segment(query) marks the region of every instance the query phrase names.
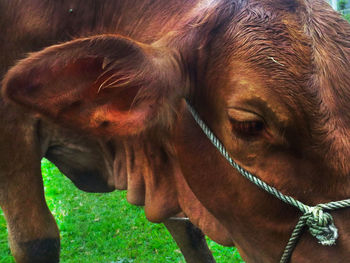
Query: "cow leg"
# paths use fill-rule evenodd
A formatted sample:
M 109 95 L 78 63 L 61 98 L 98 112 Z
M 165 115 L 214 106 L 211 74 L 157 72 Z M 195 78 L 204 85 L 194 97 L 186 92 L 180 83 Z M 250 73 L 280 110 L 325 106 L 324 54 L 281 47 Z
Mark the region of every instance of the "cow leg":
M 60 245 L 58 229 L 54 219 L 49 210 L 46 204 L 44 196 L 42 178 L 40 168 L 40 161 L 35 164 L 31 164 L 32 167 L 25 167 L 20 164 L 17 165 L 24 168 L 20 171 L 13 171 L 7 174 L 5 178 L 2 173 L 0 179 L 0 204 L 3 210 L 7 223 L 10 246 L 12 253 L 18 263 L 50 263 L 59 262 L 59 249 Z
M 58 229 L 54 219 L 49 210 L 46 204 L 44 196 L 42 178 L 40 170 L 40 161 L 36 164 L 31 164 L 31 166 L 36 166 L 35 169 L 29 169 L 35 167 L 26 167 L 21 171 L 16 171 L 6 176 L 7 178 L 1 177 L 0 190 L 0 204 L 3 210 L 7 223 L 9 235 L 9 240 L 12 253 L 18 263 L 50 263 L 59 262 L 59 249 L 60 245 Z
M 205 237 L 201 230 L 194 226 L 191 222 L 187 220 L 179 219 L 173 218 L 175 219 L 169 219 L 164 222 L 164 224 L 176 242 L 185 258 L 187 263 L 215 263 L 215 259 L 213 257 L 211 252 L 208 247 L 206 242 Z
M 37 137 L 38 133 L 32 120 L 25 116 L 15 115 L 17 109 L 10 109 L 3 105 L 0 100 L 0 167 L 0 205 L 4 213 L 8 228 L 10 248 L 17 263 L 53 263 L 59 261 L 59 249 L 60 245 L 58 229 L 54 219 L 47 206 L 45 201 L 42 177 L 41 172 L 41 159 L 42 151 L 39 145 Z

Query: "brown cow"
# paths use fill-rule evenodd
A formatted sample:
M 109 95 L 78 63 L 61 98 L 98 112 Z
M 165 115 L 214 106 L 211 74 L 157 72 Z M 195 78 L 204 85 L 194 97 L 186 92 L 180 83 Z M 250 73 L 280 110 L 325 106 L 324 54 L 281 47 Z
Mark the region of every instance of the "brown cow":
M 205 0 L 186 7 L 176 19 L 176 23 L 165 25 L 166 31 L 159 30 L 164 13 L 154 12 L 154 17 L 158 22 L 154 27 L 158 35 L 152 40 L 146 41 L 109 33 L 124 32 L 103 30 L 90 30 L 91 34 L 79 34 L 79 38 L 32 54 L 10 70 L 3 81 L 4 93 L 9 99 L 66 127 L 100 138 L 111 138 L 126 144 L 126 157 L 128 166 L 133 165 L 144 178 L 156 178 L 163 183 L 172 182 L 176 185 L 176 193 L 173 198 L 194 223 L 216 240 L 226 244 L 235 242 L 246 262 L 278 262 L 295 225 L 301 215 L 299 211 L 256 187 L 233 169 L 206 137 L 193 119 L 184 100 L 189 101 L 227 149 L 230 155 L 243 167 L 282 192 L 310 205 L 350 198 L 349 166 L 350 152 L 350 81 L 347 77 L 350 67 L 350 26 L 322 0 Z M 331 212 L 340 234 L 335 246 L 323 247 L 308 233 L 304 233 L 291 258 L 291 262 L 346 262 L 350 257 L 350 223 L 346 218 L 350 216 L 350 209 Z M 140 24 L 132 24 L 131 28 L 142 27 L 146 33 L 153 25 L 141 20 Z M 153 159 L 152 165 L 144 169 L 140 164 L 146 159 Z M 159 210 L 149 209 L 150 218 L 158 214 Z M 191 190 L 183 191 L 184 177 Z M 95 19 L 94 28 L 101 29 L 99 20 Z M 202 214 L 202 205 L 210 212 Z M 193 201 L 192 191 L 200 202 Z
M 165 181 L 155 177 L 156 170 L 152 170 L 161 159 L 134 158 L 142 149 L 142 145 L 132 138 L 125 139 L 115 138 L 94 138 L 75 129 L 66 129 L 16 106 L 6 104 L 0 97 L 0 157 L 0 203 L 8 223 L 9 237 L 12 252 L 17 262 L 57 262 L 59 258 L 59 233 L 55 222 L 44 200 L 40 163 L 41 158 L 46 157 L 51 161 L 82 190 L 92 192 L 107 192 L 117 189 L 128 189 L 127 197 L 130 203 L 138 205 L 145 205 L 146 214 L 149 220 L 155 222 L 163 222 L 175 239 L 188 262 L 215 262 L 205 242 L 203 234 L 189 222 L 171 218 L 181 212 L 178 202 L 173 181 Z M 166 32 L 182 15 L 185 10 L 195 4 L 184 1 L 174 1 L 167 3 L 163 1 L 137 1 L 132 3 L 123 1 L 50 1 L 35 0 L 25 1 L 8 1 L 0 0 L 0 18 L 1 32 L 0 45 L 2 52 L 0 59 L 0 73 L 2 77 L 16 60 L 25 56 L 28 52 L 38 50 L 55 43 L 65 41 L 80 35 L 90 35 L 99 32 L 119 32 L 146 43 L 154 41 L 162 31 Z M 188 192 L 188 201 L 195 206 L 199 214 L 208 213 L 198 202 L 183 180 L 181 187 Z M 144 178 L 141 169 L 148 169 L 148 177 Z M 164 24 L 159 24 L 160 19 L 164 20 Z

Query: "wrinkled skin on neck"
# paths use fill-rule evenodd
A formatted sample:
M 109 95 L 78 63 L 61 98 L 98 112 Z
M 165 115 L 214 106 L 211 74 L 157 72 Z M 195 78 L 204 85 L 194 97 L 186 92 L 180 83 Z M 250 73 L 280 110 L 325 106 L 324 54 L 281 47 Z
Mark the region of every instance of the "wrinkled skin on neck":
M 148 137 L 148 141 L 137 137 L 120 140 L 120 138 L 100 139 L 80 135 L 51 123 L 43 120 L 37 125 L 42 154 L 56 165 L 64 175 L 70 178 L 79 189 L 89 192 L 108 192 L 116 189 L 127 190 L 127 200 L 134 205 L 144 206 L 147 219 L 153 222 L 163 222 L 170 217 L 174 217 L 182 211 L 212 238 L 223 245 L 232 245 L 232 241 L 227 232 L 217 220 L 205 209 L 192 192 L 183 176 L 176 158 L 168 158 L 165 153 L 171 150 L 165 149 L 166 143 L 162 140 Z

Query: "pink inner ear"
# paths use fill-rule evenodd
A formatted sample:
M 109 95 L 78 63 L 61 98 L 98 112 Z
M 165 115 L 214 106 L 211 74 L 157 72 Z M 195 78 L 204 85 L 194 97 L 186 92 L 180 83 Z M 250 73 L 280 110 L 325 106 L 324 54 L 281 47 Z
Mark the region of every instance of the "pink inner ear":
M 113 81 L 117 82 L 118 78 L 129 79 L 133 76 L 126 76 L 127 72 L 110 72 L 104 73 L 102 68 L 103 58 L 95 57 L 86 57 L 77 59 L 68 63 L 60 61 L 51 61 L 50 68 L 42 63 L 39 63 L 29 71 L 23 73 L 15 72 L 11 73 L 16 77 L 12 77 L 8 83 L 8 94 L 10 98 L 19 103 L 26 105 L 35 110 L 75 129 L 89 130 L 98 134 L 128 134 L 138 132 L 145 123 L 145 120 L 151 109 L 144 105 L 144 107 L 135 103 L 135 99 L 140 89 L 140 86 L 108 86 L 108 88 L 100 89 L 102 83 L 111 76 L 113 75 Z
M 96 108 L 94 112 L 90 115 L 90 125 L 94 128 L 96 128 L 97 133 L 102 134 L 128 135 L 130 135 L 141 132 L 144 129 L 152 124 L 152 115 L 154 115 L 150 108 L 144 105 L 140 105 L 130 110 L 121 111 L 118 106 L 111 102 L 110 104 L 106 104 Z
M 154 88 L 163 85 L 158 83 L 158 75 L 154 76 L 154 66 L 149 59 L 150 54 L 146 57 L 142 46 L 135 42 L 118 36 L 99 36 L 71 41 L 60 45 L 49 47 L 39 52 L 33 54 L 28 58 L 20 62 L 6 75 L 4 83 L 5 95 L 12 100 L 59 123 L 77 130 L 83 130 L 88 133 L 105 134 L 109 136 L 118 135 L 134 134 L 152 125 L 157 112 L 155 101 L 162 95 Z M 107 58 L 108 64 L 104 63 Z
M 140 86 L 132 86 L 132 85 L 125 87 L 116 86 L 114 87 L 110 86 L 107 88 L 101 88 L 101 83 L 105 79 L 103 78 L 94 83 L 92 87 L 89 91 L 88 97 L 92 98 L 93 97 L 96 102 L 100 104 L 113 104 L 115 108 L 121 111 L 128 111 L 134 106 L 136 106 L 137 100 L 136 102 L 137 95 L 141 88 Z M 126 79 L 130 77 L 128 76 L 118 74 L 119 79 L 120 78 Z

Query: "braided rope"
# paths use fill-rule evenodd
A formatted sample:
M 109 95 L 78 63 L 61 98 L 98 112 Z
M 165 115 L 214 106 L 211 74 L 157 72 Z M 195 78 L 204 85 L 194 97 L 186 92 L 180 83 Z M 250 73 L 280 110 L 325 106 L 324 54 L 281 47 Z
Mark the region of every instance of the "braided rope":
M 350 199 L 326 203 L 327 204 L 319 204 L 315 206 L 308 206 L 290 196 L 283 194 L 275 188 L 269 185 L 244 169 L 233 160 L 223 145 L 206 124 L 202 120 L 192 106 L 187 101 L 187 106 L 194 119 L 209 139 L 223 156 L 240 174 L 260 188 L 268 192 L 282 201 L 299 209 L 303 213 L 293 231 L 281 258 L 280 263 L 286 263 L 289 261 L 290 257 L 305 226 L 307 226 L 311 235 L 317 238 L 320 244 L 329 246 L 334 245 L 338 236 L 338 231 L 334 224 L 333 218 L 329 213 L 324 211 L 325 210 L 329 211 L 343 208 L 350 207 Z

